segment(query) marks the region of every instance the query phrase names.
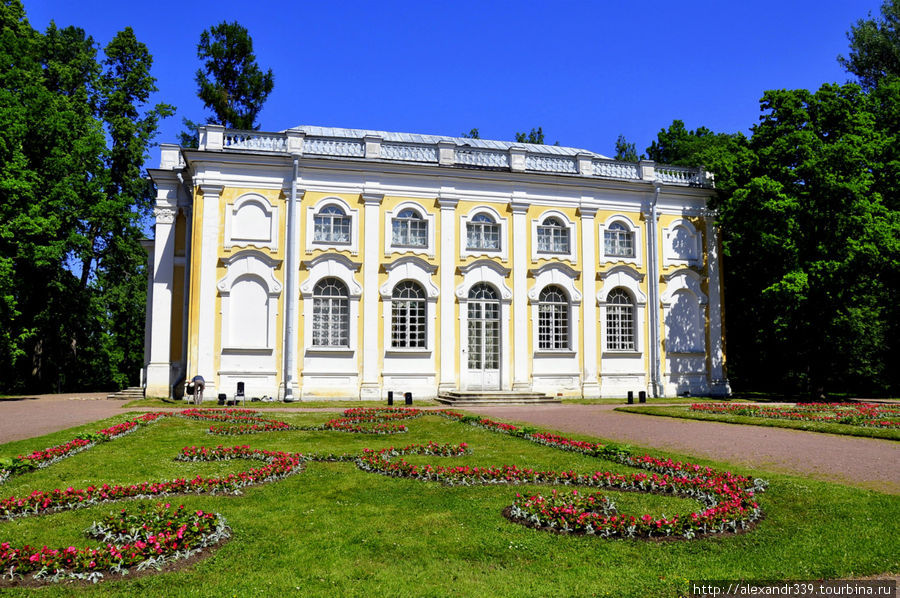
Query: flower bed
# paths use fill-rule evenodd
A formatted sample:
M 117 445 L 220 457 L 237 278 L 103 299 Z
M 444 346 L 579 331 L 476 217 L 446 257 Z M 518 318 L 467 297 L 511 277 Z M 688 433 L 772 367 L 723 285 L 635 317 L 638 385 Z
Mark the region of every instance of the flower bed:
M 85 531 L 86 535 L 105 544 L 94 547 L 37 548 L 26 545 L 17 549 L 8 543 L 0 543 L 0 579 L 16 580 L 30 574 L 35 580 L 60 581 L 68 579 L 79 579 L 97 582 L 107 573 L 126 575 L 133 569 L 140 570 L 150 567 L 157 569 L 175 560 L 188 558 L 230 537 L 230 530 L 224 518 L 219 513 L 206 513 L 201 510 L 187 512 L 183 505 L 173 509 L 167 503 L 154 506 L 143 506 L 136 514 L 123 509 L 96 521 Z
M 319 426 L 296 427 L 281 421 L 259 417 L 257 411 L 228 409 L 221 410 L 211 409 L 191 409 L 180 412 L 181 416 L 191 419 L 216 421 L 224 424 L 210 426 L 209 433 L 219 435 L 234 435 L 251 434 L 259 432 L 296 430 L 305 431 L 321 431 L 325 430 L 380 435 L 402 433 L 407 431 L 407 426 L 390 422 L 400 420 L 407 420 L 421 417 L 424 413 L 418 409 L 404 408 L 350 408 L 343 412 L 344 417 L 333 419 Z
M 832 423 L 865 427 L 886 428 L 900 428 L 900 407 L 895 406 L 866 403 L 815 403 L 781 406 L 742 404 L 700 403 L 690 405 L 690 411 L 723 415 L 732 415 L 785 420 Z
M 697 500 L 703 507 L 696 512 L 672 517 L 618 513 L 613 502 L 598 492 L 556 492 L 517 497 L 504 513 L 511 521 L 536 528 L 609 537 L 675 537 L 690 539 L 700 535 L 745 530 L 763 514 L 754 496 L 765 489 L 765 482 L 694 464 L 645 455 L 637 456 L 620 447 L 575 439 L 445 410 L 433 413 L 463 423 L 561 450 L 570 451 L 644 470 L 636 473 L 619 474 L 600 470 L 589 472 L 538 470 L 511 465 L 489 466 L 412 464 L 401 458 L 406 455 L 449 457 L 471 454 L 467 444 L 414 444 L 399 448 L 365 449 L 359 454 L 303 454 L 253 449 L 249 446 L 184 447 L 175 459 L 194 463 L 240 459 L 262 461 L 262 466 L 221 477 L 203 477 L 137 484 L 33 491 L 29 496 L 0 499 L 0 520 L 39 515 L 131 498 L 150 498 L 182 493 L 240 493 L 243 487 L 280 480 L 301 470 L 306 461 L 354 461 L 362 471 L 452 485 L 515 484 L 547 484 L 666 494 Z M 98 581 L 104 572 L 125 573 L 129 567 L 156 567 L 228 537 L 223 518 L 197 511 L 206 523 L 188 526 L 195 533 L 185 541 L 184 510 L 171 513 L 158 506 L 156 511 L 121 512 L 93 525 L 91 533 L 107 542 L 107 548 L 11 548 L 8 542 L 0 545 L 2 578 L 16 580 L 27 574 L 39 580 L 85 579 Z M 392 422 L 423 416 L 419 409 L 347 409 L 343 416 L 320 426 L 299 429 L 286 423 L 259 418 L 253 410 L 213 410 L 189 409 L 177 414 L 185 418 L 222 422 L 224 427 L 245 427 L 255 432 L 268 426 L 270 430 L 335 430 L 362 433 L 390 433 L 403 425 Z M 50 464 L 97 441 L 80 439 L 20 459 Z M 169 414 L 148 414 L 99 431 L 96 436 L 112 440 Z

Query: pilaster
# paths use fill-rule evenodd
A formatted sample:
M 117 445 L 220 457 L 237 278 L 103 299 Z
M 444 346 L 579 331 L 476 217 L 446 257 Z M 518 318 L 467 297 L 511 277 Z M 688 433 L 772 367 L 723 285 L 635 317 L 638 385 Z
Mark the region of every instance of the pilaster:
M 528 318 L 527 289 L 528 255 L 527 241 L 528 237 L 527 222 L 527 212 L 529 205 L 526 201 L 512 201 L 510 205 L 513 213 L 513 233 L 512 237 L 513 269 L 513 327 L 514 333 L 513 390 L 531 390 L 531 385 L 528 367 L 530 355 L 530 345 L 528 341 Z
M 145 395 L 149 396 L 170 398 L 171 394 L 171 365 L 170 360 L 172 293 L 174 273 L 174 225 L 176 214 L 176 207 L 166 204 L 158 204 L 154 211 L 156 219 L 152 261 L 153 272 L 152 295 L 152 334 L 150 342 L 150 357 L 147 369 L 147 383 Z
M 597 333 L 598 329 L 597 308 L 595 297 L 597 261 L 595 238 L 596 234 L 595 219 L 597 207 L 579 207 L 581 226 L 582 250 L 582 291 L 585 298 L 583 305 L 584 314 L 583 323 L 583 358 L 582 391 L 584 398 L 595 398 L 600 396 L 600 387 L 598 381 L 597 354 Z
M 440 329 L 445 332 L 441 334 L 440 373 L 439 391 L 455 390 L 457 386 L 456 375 L 456 357 L 458 353 L 455 344 L 456 335 L 452 333 L 453 329 L 455 300 L 454 287 L 454 268 L 456 252 L 456 207 L 460 198 L 442 192 L 438 200 L 441 217 L 440 278 Z
M 216 291 L 216 271 L 218 260 L 218 246 L 220 223 L 219 199 L 223 189 L 223 185 L 203 183 L 199 185 L 202 195 L 202 209 L 200 231 L 200 275 L 198 309 L 198 348 L 197 371 L 185 373 L 188 380 L 197 375 L 201 375 L 205 380 L 204 398 L 214 400 L 217 394 L 218 378 L 215 363 L 217 328 Z
M 381 340 L 378 330 L 378 287 L 380 211 L 383 194 L 364 192 L 362 196 L 364 204 L 364 227 L 363 280 L 364 289 L 363 296 L 363 325 L 366 332 L 363 337 L 362 378 L 360 388 L 360 400 L 377 400 L 381 398 L 381 384 L 379 378 L 379 347 Z
M 724 352 L 721 286 L 720 281 L 721 273 L 719 259 L 718 236 L 718 230 L 715 220 L 715 214 L 711 212 L 705 212 L 706 232 L 706 250 L 707 258 L 709 326 L 710 390 L 714 396 L 728 396 L 731 392 L 729 383 L 724 373 Z

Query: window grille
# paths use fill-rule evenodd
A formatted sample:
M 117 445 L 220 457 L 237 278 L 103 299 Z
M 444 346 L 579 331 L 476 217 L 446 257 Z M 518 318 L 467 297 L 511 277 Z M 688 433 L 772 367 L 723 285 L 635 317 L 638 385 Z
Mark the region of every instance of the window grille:
M 329 205 L 320 210 L 314 217 L 314 241 L 339 244 L 350 244 L 351 240 L 351 218 L 345 214 L 343 210 L 339 207 L 334 205 Z
M 500 250 L 500 227 L 488 214 L 480 213 L 472 217 L 467 223 L 467 249 L 472 250 Z
M 541 225 L 537 227 L 538 247 L 538 252 L 568 254 L 570 251 L 570 247 L 569 230 L 562 221 L 554 217 L 548 217 Z
M 404 281 L 397 284 L 392 293 L 391 348 L 426 348 L 426 303 L 424 291 L 420 285 L 412 281 Z
M 538 306 L 538 349 L 543 350 L 570 350 L 569 337 L 569 304 L 567 296 L 561 288 L 554 286 L 547 286 L 540 292 Z
M 346 284 L 335 278 L 324 278 L 315 285 L 313 292 L 312 345 L 320 347 L 349 347 L 349 298 Z
M 634 307 L 631 297 L 621 287 L 611 290 L 607 298 L 606 317 L 607 321 L 606 340 L 607 349 L 614 351 L 634 351 L 636 346 L 635 340 Z
M 427 247 L 428 239 L 428 224 L 419 213 L 411 209 L 403 209 L 392 221 L 392 245 L 398 247 Z
M 622 222 L 614 222 L 604 231 L 605 255 L 609 256 L 626 257 L 634 257 L 634 235 Z

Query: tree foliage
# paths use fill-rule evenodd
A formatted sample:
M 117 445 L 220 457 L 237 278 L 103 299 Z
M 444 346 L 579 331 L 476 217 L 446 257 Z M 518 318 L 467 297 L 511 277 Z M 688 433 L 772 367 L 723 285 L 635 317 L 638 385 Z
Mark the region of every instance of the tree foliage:
M 868 19 L 860 19 L 847 34 L 850 44 L 849 57 L 839 56 L 838 60 L 845 69 L 856 76 L 863 87 L 869 89 L 876 87 L 887 76 L 900 76 L 900 3 L 896 0 L 885 0 L 881 8 L 881 19 L 873 18 L 870 12 Z
M 0 6 L 0 264 L 0 365 L 8 375 L 0 377 L 1 391 L 66 389 L 119 386 L 134 378 L 142 360 L 142 325 L 144 290 L 146 259 L 138 241 L 142 235 L 141 223 L 149 207 L 150 190 L 140 170 L 160 118 L 172 112 L 169 106 L 145 107 L 155 88 L 150 72 L 152 58 L 130 28 L 119 32 L 106 47 L 101 60 L 96 42 L 77 27 L 58 28 L 53 22 L 42 35 L 31 27 L 19 0 L 3 0 Z M 126 288 L 129 301 L 121 301 Z
M 624 135 L 620 134 L 617 139 L 615 145 L 616 152 L 614 158 L 615 160 L 632 162 L 636 162 L 642 159 L 642 157 L 638 155 L 635 143 L 628 142 Z
M 257 117 L 264 103 L 274 86 L 274 76 L 271 69 L 263 72 L 257 63 L 252 40 L 247 29 L 238 23 L 223 22 L 202 32 L 197 49 L 198 58 L 203 62 L 203 67 L 196 72 L 198 95 L 206 107 L 212 111 L 217 122 L 227 128 L 244 129 L 258 129 Z
M 749 140 L 742 135 L 715 134 L 704 128 L 689 132 L 679 120 L 663 131 L 647 151 L 651 158 L 667 163 L 704 165 L 717 175 L 718 201 L 726 258 L 725 278 L 729 368 L 737 387 L 801 392 L 817 395 L 827 391 L 883 392 L 885 388 L 898 389 L 898 376 L 887 365 L 898 350 L 896 294 L 900 291 L 900 222 L 896 208 L 898 162 L 896 148 L 900 86 L 891 86 L 868 94 L 855 84 L 829 85 L 813 93 L 806 90 L 766 91 L 761 101 L 762 118 Z

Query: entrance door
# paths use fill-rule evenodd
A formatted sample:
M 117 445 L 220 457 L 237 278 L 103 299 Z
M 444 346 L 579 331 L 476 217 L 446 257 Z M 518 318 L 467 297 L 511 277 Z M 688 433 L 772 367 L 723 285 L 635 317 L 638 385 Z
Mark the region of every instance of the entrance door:
M 469 292 L 467 308 L 468 345 L 466 388 L 474 390 L 500 390 L 500 302 L 496 291 L 488 285 L 480 283 L 473 286 Z

